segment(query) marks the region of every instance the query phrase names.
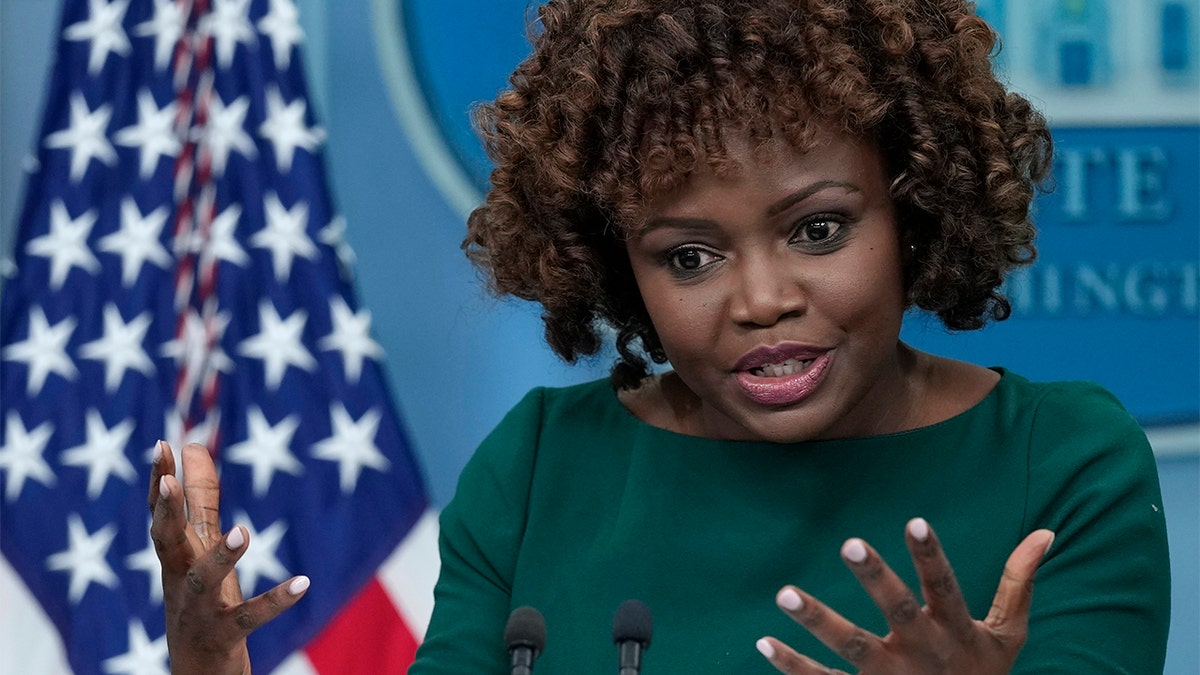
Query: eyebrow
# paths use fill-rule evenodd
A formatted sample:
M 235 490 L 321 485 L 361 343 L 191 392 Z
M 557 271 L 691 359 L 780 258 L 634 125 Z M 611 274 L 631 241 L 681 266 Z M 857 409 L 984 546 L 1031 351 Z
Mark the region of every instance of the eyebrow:
M 850 192 L 861 192 L 860 188 L 855 184 L 843 181 L 833 180 L 823 180 L 808 185 L 786 196 L 768 207 L 765 211 L 765 216 L 769 218 L 777 215 L 820 192 L 833 188 L 840 188 Z M 682 227 L 686 229 L 699 229 L 710 225 L 712 221 L 703 218 L 679 217 L 659 217 L 647 221 L 638 234 L 643 235 L 655 229 L 663 227 Z

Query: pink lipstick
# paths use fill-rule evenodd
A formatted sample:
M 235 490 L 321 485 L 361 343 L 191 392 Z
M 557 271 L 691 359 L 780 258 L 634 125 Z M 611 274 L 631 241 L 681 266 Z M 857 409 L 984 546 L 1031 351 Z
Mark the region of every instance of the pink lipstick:
M 786 406 L 800 402 L 812 394 L 822 382 L 834 357 L 833 350 L 790 344 L 755 349 L 740 359 L 736 365 L 738 383 L 749 398 L 761 404 L 771 406 Z

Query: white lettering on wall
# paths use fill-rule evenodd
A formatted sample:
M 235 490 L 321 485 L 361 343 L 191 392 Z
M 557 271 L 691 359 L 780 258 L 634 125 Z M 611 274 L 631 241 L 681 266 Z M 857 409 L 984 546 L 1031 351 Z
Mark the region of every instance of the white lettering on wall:
M 1009 276 L 1002 289 L 1012 304 L 1015 316 L 1076 318 L 1097 315 L 1127 315 L 1147 318 L 1196 316 L 1200 307 L 1200 264 L 1194 261 L 1174 262 L 1142 261 L 1130 263 L 1107 263 L 1097 264 L 1084 262 L 1067 264 L 1042 263 L 1031 269 L 1023 269 Z
M 1173 215 L 1168 186 L 1170 162 L 1168 153 L 1162 147 L 1124 147 L 1116 149 L 1068 147 L 1057 149 L 1056 176 L 1063 214 L 1068 221 L 1079 222 L 1094 219 L 1099 214 L 1116 212 L 1121 220 L 1132 222 L 1165 222 Z M 1093 189 L 1102 181 L 1116 186 L 1112 192 Z

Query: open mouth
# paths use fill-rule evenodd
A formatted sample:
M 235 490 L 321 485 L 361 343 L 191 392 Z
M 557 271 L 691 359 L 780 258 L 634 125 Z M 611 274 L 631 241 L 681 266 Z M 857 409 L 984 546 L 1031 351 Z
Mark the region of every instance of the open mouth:
M 765 364 L 759 367 L 750 369 L 750 373 L 756 377 L 773 378 L 784 377 L 800 373 L 812 364 L 815 358 L 807 359 L 803 359 L 790 358 L 783 362 L 778 364 Z
M 760 404 L 776 407 L 796 404 L 814 394 L 824 379 L 834 358 L 835 350 L 816 353 L 811 349 L 797 357 L 790 357 L 779 361 L 744 365 L 742 370 L 738 371 L 736 378 L 744 394 Z

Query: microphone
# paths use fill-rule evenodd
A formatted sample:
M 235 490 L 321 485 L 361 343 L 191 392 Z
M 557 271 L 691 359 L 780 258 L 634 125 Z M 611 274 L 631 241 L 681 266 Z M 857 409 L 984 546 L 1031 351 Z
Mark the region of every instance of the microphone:
M 652 633 L 652 622 L 650 609 L 643 603 L 633 598 L 622 603 L 615 613 L 613 629 L 613 640 L 618 649 L 618 659 L 619 675 L 639 675 L 641 668 L 642 654 L 649 646 Z
M 529 606 L 521 606 L 511 612 L 505 628 L 505 641 L 510 655 L 511 675 L 531 675 L 534 661 L 544 649 L 546 637 L 546 627 L 544 619 L 539 611 Z

